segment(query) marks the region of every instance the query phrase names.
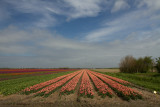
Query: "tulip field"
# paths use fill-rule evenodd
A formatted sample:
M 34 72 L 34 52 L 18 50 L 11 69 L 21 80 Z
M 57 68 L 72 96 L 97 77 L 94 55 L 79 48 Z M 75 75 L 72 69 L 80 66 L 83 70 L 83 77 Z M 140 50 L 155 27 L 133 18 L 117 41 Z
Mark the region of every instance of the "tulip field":
M 0 81 L 8 80 L 13 79 L 21 78 L 26 77 L 36 76 L 45 75 L 56 73 L 62 72 L 73 71 L 77 69 L 0 69 Z
M 72 73 L 71 73 L 49 80 L 48 81 L 33 85 L 22 90 L 20 93 L 28 95 L 31 94 L 35 96 L 48 97 L 54 93 L 55 91 L 60 90 L 59 92 L 59 96 L 67 95 L 71 94 L 75 94 L 75 91 L 77 88 L 78 92 L 79 93 L 76 93 L 78 97 L 82 97 L 86 98 L 87 97 L 93 99 L 94 99 L 95 92 L 96 93 L 103 98 L 107 97 L 111 98 L 116 96 L 121 98 L 121 99 L 129 101 L 129 100 L 142 99 L 142 94 L 136 90 L 131 88 L 129 82 L 118 78 L 106 75 L 96 72 L 87 69 L 84 69 L 76 71 Z M 79 86 L 78 84 L 79 82 Z

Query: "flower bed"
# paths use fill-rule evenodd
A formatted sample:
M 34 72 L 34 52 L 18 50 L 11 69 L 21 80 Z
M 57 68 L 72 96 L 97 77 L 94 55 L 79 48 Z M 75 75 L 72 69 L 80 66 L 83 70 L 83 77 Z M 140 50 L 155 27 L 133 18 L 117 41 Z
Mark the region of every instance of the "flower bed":
M 64 86 L 62 87 L 60 93 L 63 94 L 68 94 L 73 93 L 78 82 L 84 71 L 82 69 L 81 72 L 70 81 Z
M 65 78 L 55 83 L 50 85 L 35 93 L 36 97 L 38 95 L 47 97 L 51 94 L 59 87 L 63 85 L 68 81 L 73 78 L 73 77 L 79 73 L 81 73 L 79 71 L 77 72 L 75 72 L 71 74 Z
M 98 94 L 102 96 L 100 97 L 104 97 L 103 98 L 107 95 L 110 97 L 112 97 L 113 92 L 111 88 L 109 88 L 107 84 L 103 83 L 103 81 L 102 81 L 94 75 L 90 73 L 92 72 L 88 71 L 87 73 L 88 73 L 90 77 L 94 84 L 96 91 L 98 91 Z
M 94 92 L 93 94 L 93 89 L 89 79 L 89 75 L 88 77 L 86 70 L 84 70 L 84 75 L 83 73 L 82 80 L 80 86 L 79 92 L 80 96 L 86 96 L 92 98 L 93 98 Z
M 131 83 L 127 81 L 114 77 L 103 74 L 99 73 L 96 74 L 98 74 L 106 77 L 120 83 L 126 85 L 130 85 Z
M 71 73 L 63 76 L 58 77 L 48 81 L 38 84 L 32 86 L 21 91 L 22 93 L 29 94 L 33 92 L 35 93 L 32 95 L 38 96 L 42 96 L 47 97 L 51 94 L 58 89 L 60 89 L 60 95 L 63 94 L 68 94 L 73 93 L 76 88 L 77 84 L 80 80 L 81 76 L 82 77 L 78 91 L 78 96 L 80 96 L 93 98 L 94 96 L 93 88 L 91 83 L 93 83 L 94 86 L 99 95 L 103 98 L 107 96 L 112 97 L 114 93 L 114 92 L 119 96 L 126 100 L 142 98 L 142 94 L 141 94 L 137 91 L 124 85 L 122 84 L 126 84 L 127 85 L 129 82 L 123 80 L 110 76 L 102 74 L 85 69 L 84 70 L 80 70 L 76 72 Z M 61 89 L 59 88 L 62 87 Z M 91 82 L 90 80 L 91 78 Z M 79 98 L 81 97 L 77 97 Z
M 91 73 L 98 77 L 106 83 L 116 92 L 118 96 L 121 96 L 124 100 L 137 99 L 137 98 L 141 99 L 142 97 L 142 95 L 138 92 L 133 89 L 130 88 L 126 86 L 120 84 L 112 80 L 105 77 L 94 72 Z
M 69 75 L 71 74 L 69 74 L 67 75 L 61 76 L 51 80 L 41 83 L 37 84 L 23 90 L 23 94 L 24 93 L 28 95 L 29 94 L 37 91 L 44 87 L 56 82 L 68 76 Z

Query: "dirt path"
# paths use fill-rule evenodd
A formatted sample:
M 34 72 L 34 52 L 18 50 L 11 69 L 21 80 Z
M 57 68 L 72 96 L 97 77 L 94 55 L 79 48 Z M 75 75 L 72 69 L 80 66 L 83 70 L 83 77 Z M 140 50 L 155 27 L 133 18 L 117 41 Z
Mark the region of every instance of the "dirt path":
M 135 88 L 136 90 L 141 91 L 143 95 L 143 99 L 141 100 L 132 100 L 128 102 L 123 100 L 120 98 L 116 96 L 115 96 L 112 98 L 107 97 L 103 98 L 101 98 L 95 91 L 95 96 L 93 99 L 87 98 L 80 98 L 78 102 L 77 99 L 77 92 L 76 92 L 73 94 L 62 96 L 60 98 L 59 93 L 59 91 L 57 91 L 48 97 L 47 98 L 39 97 L 33 97 L 33 95 L 24 95 L 16 94 L 8 96 L 0 96 L 0 107 L 11 107 L 9 106 L 15 107 L 19 106 L 19 107 L 23 106 L 28 107 L 33 106 L 31 107 L 43 106 L 47 106 L 45 107 L 52 106 L 57 107 L 68 106 L 72 107 L 79 106 L 95 107 L 102 106 L 100 107 L 106 106 L 110 106 L 115 107 L 119 106 L 126 107 L 138 107 L 136 106 L 143 107 L 160 107 L 160 95 L 156 95 L 152 93 L 142 90 Z

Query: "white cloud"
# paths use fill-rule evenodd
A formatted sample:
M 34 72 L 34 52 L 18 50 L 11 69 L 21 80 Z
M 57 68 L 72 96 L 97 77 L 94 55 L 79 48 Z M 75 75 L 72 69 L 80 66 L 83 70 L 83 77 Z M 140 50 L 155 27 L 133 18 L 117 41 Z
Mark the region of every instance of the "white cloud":
M 140 7 L 147 6 L 149 9 L 154 10 L 159 10 L 160 8 L 160 0 L 140 0 L 139 2 L 138 0 L 138 5 L 136 6 Z
M 65 67 L 117 67 L 119 62 L 122 57 L 126 55 L 131 54 L 137 57 L 148 55 L 151 56 L 158 57 L 160 52 L 160 29 L 157 29 L 146 32 L 147 31 L 140 32 L 136 32 L 129 35 L 123 40 L 119 40 L 111 41 L 107 43 L 86 43 L 73 40 L 65 38 L 55 33 L 51 33 L 46 30 L 36 29 L 29 31 L 21 30 L 16 27 L 12 26 L 5 29 L 0 30 L 0 67 Z M 141 39 L 140 37 L 145 37 L 145 39 Z M 134 37 L 138 38 L 140 39 L 134 39 Z M 3 42 L 2 40 L 1 38 L 3 38 Z M 14 39 L 15 40 L 9 40 Z
M 33 25 L 39 27 L 44 28 L 49 26 L 53 26 L 57 25 L 58 21 L 57 23 L 57 20 L 50 15 L 48 14 L 45 15 L 36 22 L 34 23 L 33 21 Z
M 157 14 L 157 11 L 146 11 L 146 9 L 142 9 L 138 10 L 135 10 L 128 13 L 124 14 L 117 18 L 114 18 L 108 21 L 109 20 L 106 20 L 106 24 L 104 21 L 101 28 L 95 29 L 94 30 L 89 32 L 84 38 L 84 41 L 89 42 L 100 42 L 110 40 L 119 39 L 121 38 L 119 37 L 124 37 L 120 39 L 124 39 L 123 38 L 130 33 L 134 32 L 138 30 L 141 30 L 151 28 L 153 29 L 158 27 L 160 23 L 158 17 L 159 19 L 159 14 Z
M 55 33 L 52 34 L 45 30 L 39 29 L 34 29 L 27 31 L 18 29 L 17 27 L 13 26 L 9 26 L 9 27 L 0 31 L 0 46 L 1 44 L 0 51 L 4 54 L 18 54 L 22 52 L 23 53 L 27 52 L 31 52 L 33 49 L 38 50 L 38 48 L 54 49 L 57 50 L 69 49 L 74 50 L 88 50 L 90 46 L 89 44 L 83 44 L 79 42 L 74 41 L 69 39 L 64 38 L 59 35 Z M 34 54 L 36 53 L 31 53 Z M 90 49 L 92 49 L 91 47 Z M 26 51 L 24 51 L 25 49 Z M 21 49 L 22 48 L 24 49 Z
M 4 0 L 3 2 L 7 3 L 11 6 L 9 8 L 15 11 L 13 12 L 16 13 L 23 13 L 28 14 L 28 17 L 30 17 L 34 20 L 30 20 L 32 21 L 25 23 L 24 21 L 23 23 L 24 25 L 23 26 L 28 24 L 30 27 L 30 25 L 34 27 L 38 27 L 42 28 L 51 26 L 55 26 L 58 22 L 57 19 L 51 14 L 56 14 L 59 13 L 58 10 L 55 5 L 57 5 L 52 3 L 51 2 L 39 0 L 25 0 L 21 1 L 17 0 L 12 1 L 10 0 Z M 52 7 L 54 7 L 55 13 L 53 13 L 53 10 L 52 13 L 47 9 L 50 7 L 54 6 Z
M 90 17 L 94 17 L 98 15 L 99 15 L 100 12 L 105 12 L 103 11 L 107 8 L 109 8 L 113 14 L 113 12 L 118 12 L 118 11 L 130 8 L 130 6 L 127 2 L 127 0 L 115 0 L 115 2 L 107 0 L 63 0 L 55 1 L 57 0 L 50 2 L 52 1 L 36 0 L 20 0 L 22 1 L 16 0 L 2 0 L 1 3 L 2 4 L 9 4 L 9 7 L 5 8 L 3 7 L 5 6 L 0 6 L 0 20 L 6 21 L 8 19 L 6 18 L 12 17 L 12 14 L 14 13 L 27 13 L 30 18 L 31 16 L 33 20 L 29 22 L 27 22 L 19 23 L 25 25 L 29 24 L 27 25 L 31 25 L 34 27 L 40 27 L 44 28 L 47 27 L 54 26 L 64 21 L 56 17 L 59 16 L 66 17 L 66 20 L 70 20 L 79 18 Z M 136 5 L 139 7 L 143 7 L 145 4 L 148 8 L 152 8 L 152 10 L 158 10 L 160 6 L 160 4 L 159 0 L 149 0 L 140 0 L 142 1 L 138 1 Z M 13 10 L 13 12 L 9 13 L 11 12 L 8 10 Z M 111 8 L 112 4 L 114 6 Z
M 124 0 L 116 0 L 114 5 L 112 9 L 111 10 L 112 13 L 115 12 L 126 9 L 130 8 L 129 4 Z
M 104 1 L 105 0 L 66 0 L 68 1 L 64 1 L 71 7 L 70 9 L 70 13 L 68 13 L 68 16 L 71 20 L 73 17 L 73 19 L 75 18 L 84 17 L 97 16 L 100 11 L 101 13 L 102 8 L 101 6 Z
M 111 35 L 114 33 L 115 33 L 121 30 L 122 28 L 123 27 L 119 27 L 113 26 L 114 27 L 109 27 L 101 28 L 97 30 L 95 30 L 92 32 L 88 33 L 86 37 L 85 36 L 84 41 L 91 42 L 99 42 L 105 40 Z
M 103 8 L 107 3 L 105 0 L 67 0 L 53 1 L 35 0 L 20 0 L 22 1 L 16 0 L 2 0 L 1 2 L 7 3 L 11 6 L 9 8 L 13 10 L 14 10 L 14 12 L 26 13 L 30 15 L 34 20 L 30 22 L 30 25 L 43 28 L 45 27 L 54 26 L 61 22 L 61 20 L 56 16 L 61 16 L 66 17 L 66 20 L 70 20 L 85 17 L 92 17 L 96 16 L 101 12 Z M 3 20 L 5 20 L 4 17 Z M 1 11 L 0 14 L 2 13 Z M 4 11 L 3 12 L 4 14 Z

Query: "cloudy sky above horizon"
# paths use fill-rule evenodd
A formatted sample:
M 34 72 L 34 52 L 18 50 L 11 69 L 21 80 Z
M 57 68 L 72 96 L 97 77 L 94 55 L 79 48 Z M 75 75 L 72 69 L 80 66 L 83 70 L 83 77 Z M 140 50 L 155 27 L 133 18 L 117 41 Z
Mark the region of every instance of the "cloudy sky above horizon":
M 0 0 L 0 67 L 39 67 L 43 68 L 50 67 L 97 67 L 101 68 L 112 67 L 118 67 L 121 58 L 127 55 L 132 55 L 136 58 L 146 56 L 153 56 L 153 58 L 160 56 L 160 0 Z

